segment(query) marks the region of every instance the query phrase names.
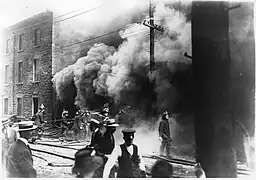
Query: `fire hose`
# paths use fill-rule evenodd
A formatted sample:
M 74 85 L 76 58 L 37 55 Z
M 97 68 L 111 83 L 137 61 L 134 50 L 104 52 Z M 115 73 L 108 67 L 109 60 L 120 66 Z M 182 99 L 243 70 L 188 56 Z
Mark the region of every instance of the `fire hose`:
M 56 156 L 61 157 L 66 159 L 75 160 L 75 158 L 69 156 L 58 154 L 51 152 L 46 151 L 33 148 L 31 148 L 32 151 L 41 152 L 41 153 L 45 153 Z
M 57 145 L 50 144 L 38 142 L 36 144 L 47 146 L 56 147 L 62 148 L 76 150 L 80 150 L 78 148 L 74 148 L 65 146 Z
M 44 158 L 40 156 L 34 155 L 33 153 L 33 156 L 43 160 L 46 161 L 48 166 L 57 167 L 71 167 L 74 165 L 70 164 L 57 164 L 50 162 L 49 162 Z

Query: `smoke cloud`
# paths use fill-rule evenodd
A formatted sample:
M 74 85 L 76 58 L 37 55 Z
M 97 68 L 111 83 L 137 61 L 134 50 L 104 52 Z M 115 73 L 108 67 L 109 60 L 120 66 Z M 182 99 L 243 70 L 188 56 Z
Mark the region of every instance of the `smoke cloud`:
M 153 77 L 156 81 L 156 86 L 154 87 L 149 76 L 149 28 L 141 24 L 135 23 L 127 25 L 125 29 L 119 32 L 119 36 L 123 38 L 124 42 L 117 48 L 102 43 L 96 44 L 88 51 L 86 56 L 79 58 L 74 64 L 67 67 L 56 74 L 53 79 L 57 94 L 61 98 L 69 95 L 64 93 L 65 86 L 73 81 L 75 85 L 77 92 L 75 100 L 75 105 L 80 108 L 98 108 L 102 106 L 102 100 L 112 99 L 117 104 L 124 104 L 129 105 L 138 110 L 146 113 L 151 110 L 151 105 L 155 103 L 156 110 L 160 112 L 167 109 L 171 111 L 179 99 L 180 93 L 172 83 L 171 79 L 176 72 L 186 70 L 191 64 L 191 60 L 183 56 L 184 52 L 191 53 L 191 42 L 190 22 L 186 21 L 185 14 L 170 7 L 166 6 L 164 2 L 158 2 L 155 8 L 155 24 L 161 25 L 166 30 L 162 33 L 156 31 L 155 36 L 155 58 L 157 70 L 154 73 Z M 152 97 L 155 93 L 157 98 L 156 103 Z

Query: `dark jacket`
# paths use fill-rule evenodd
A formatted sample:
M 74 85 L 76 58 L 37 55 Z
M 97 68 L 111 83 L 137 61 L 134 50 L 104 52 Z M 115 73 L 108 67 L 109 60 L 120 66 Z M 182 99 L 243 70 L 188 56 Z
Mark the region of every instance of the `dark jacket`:
M 97 131 L 97 132 L 92 134 L 91 145 L 89 146 L 92 146 L 96 148 L 100 153 L 107 154 L 111 154 L 115 146 L 115 144 L 114 137 L 112 133 L 106 133 L 103 135 L 99 132 L 101 131 Z
M 8 177 L 13 178 L 36 178 L 37 174 L 35 169 L 33 167 L 33 162 L 32 155 L 31 151 L 25 143 L 20 140 L 15 141 L 10 147 L 8 151 L 7 163 L 7 167 Z
M 160 124 L 159 125 L 159 136 L 163 138 L 163 141 L 169 141 L 171 139 L 170 134 L 170 130 L 168 120 L 161 120 Z

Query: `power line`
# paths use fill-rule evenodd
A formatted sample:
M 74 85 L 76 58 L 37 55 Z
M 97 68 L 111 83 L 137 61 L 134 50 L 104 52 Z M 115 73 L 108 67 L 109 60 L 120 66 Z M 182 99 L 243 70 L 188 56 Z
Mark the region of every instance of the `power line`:
M 140 31 L 136 33 L 128 33 L 128 36 L 125 37 L 127 38 L 128 37 L 145 35 L 147 34 L 148 30 L 142 30 L 144 31 Z M 77 53 L 82 51 L 80 50 L 72 52 L 67 52 L 70 54 L 72 54 Z M 62 53 L 60 54 L 62 54 L 66 53 L 64 52 Z M 53 52 L 57 52 L 59 51 L 55 51 Z
M 80 8 L 75 10 L 74 10 L 70 12 L 60 15 L 54 18 L 54 19 L 58 19 L 59 18 L 70 14 L 74 12 L 76 12 L 85 8 Z
M 56 52 L 60 52 L 69 47 L 79 44 L 84 43 L 88 41 L 94 40 L 105 36 L 110 35 L 114 33 L 119 32 L 121 30 L 123 30 L 127 28 L 126 24 L 125 26 L 122 27 L 110 32 L 102 34 L 102 35 L 91 37 L 93 38 L 90 38 L 80 41 L 74 43 L 61 47 L 61 49 L 54 51 Z
M 75 17 L 86 13 L 90 12 L 99 8 L 103 7 L 105 5 L 102 5 L 94 8 L 80 13 L 72 16 L 65 19 L 62 19 L 58 21 L 53 22 L 53 24 L 54 24 L 67 20 Z
M 63 19 L 53 22 L 53 24 L 54 24 L 64 21 L 68 19 L 70 19 L 83 14 L 90 12 L 104 6 L 105 5 L 101 5 L 101 6 L 96 7 L 82 12 L 73 16 L 69 17 L 65 19 Z M 13 29 L 9 28 L 6 29 L 13 31 L 17 31 L 33 27 L 34 26 L 41 24 L 45 22 L 51 22 L 48 20 L 44 20 L 46 21 L 43 21 L 33 24 L 32 25 L 20 28 Z M 63 16 L 66 15 L 64 14 L 57 17 Z M 67 13 L 65 14 L 70 14 L 71 12 Z

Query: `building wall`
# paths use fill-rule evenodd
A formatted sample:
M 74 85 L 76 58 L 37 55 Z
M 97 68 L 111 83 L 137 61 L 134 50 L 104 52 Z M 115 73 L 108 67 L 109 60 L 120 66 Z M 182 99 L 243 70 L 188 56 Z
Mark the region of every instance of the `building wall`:
M 34 16 L 8 28 L 5 32 L 7 38 L 11 38 L 11 46 L 12 50 L 11 53 L 5 56 L 5 63 L 9 64 L 9 70 L 10 80 L 9 84 L 4 86 L 4 93 L 3 97 L 8 96 L 9 98 L 9 114 L 17 114 L 17 98 L 21 97 L 23 101 L 22 116 L 29 119 L 32 115 L 32 97 L 38 97 L 39 105 L 44 104 L 47 119 L 50 119 L 52 115 L 52 85 L 51 81 L 52 75 L 52 28 L 53 16 L 52 12 L 48 11 Z M 37 58 L 39 62 L 38 81 L 33 81 L 33 60 Z M 18 63 L 23 61 L 23 79 L 22 83 L 18 83 Z M 36 46 L 34 44 L 34 35 L 35 29 L 40 29 L 40 44 Z M 20 52 L 19 47 L 19 35 L 24 33 L 24 47 Z

